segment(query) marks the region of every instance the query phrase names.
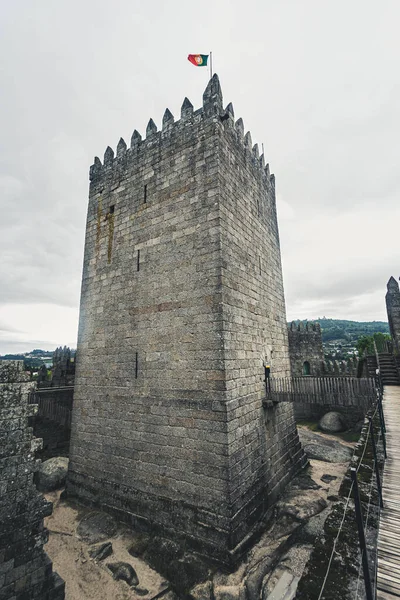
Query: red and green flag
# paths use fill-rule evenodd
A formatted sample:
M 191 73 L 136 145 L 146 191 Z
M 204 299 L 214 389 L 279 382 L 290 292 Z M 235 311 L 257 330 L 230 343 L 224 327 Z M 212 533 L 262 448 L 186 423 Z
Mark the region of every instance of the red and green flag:
M 195 54 L 188 54 L 188 59 L 193 65 L 198 66 L 207 66 L 207 63 L 209 55 Z

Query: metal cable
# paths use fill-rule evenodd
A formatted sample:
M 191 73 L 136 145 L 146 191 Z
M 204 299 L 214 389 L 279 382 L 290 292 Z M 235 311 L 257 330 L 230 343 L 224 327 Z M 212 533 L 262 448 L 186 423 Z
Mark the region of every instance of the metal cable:
M 338 540 L 343 526 L 348 506 L 351 496 L 353 488 L 353 481 L 352 483 L 346 501 L 342 518 L 337 535 L 336 536 L 333 545 L 331 555 L 329 560 L 327 569 L 320 592 L 317 600 L 321 600 L 329 573 Z M 366 439 L 364 445 L 363 452 L 359 461 L 356 471 L 358 473 L 364 457 L 369 439 L 370 429 L 368 426 L 368 431 Z M 374 418 L 377 412 L 379 406 L 376 406 L 375 411 L 372 418 Z M 352 459 L 353 460 L 357 448 L 354 448 Z
M 374 464 L 371 478 L 371 482 L 369 492 L 369 498 L 368 502 L 366 518 L 365 525 L 364 529 L 366 534 L 368 527 L 368 523 L 370 507 L 371 503 L 373 483 L 374 483 L 374 477 L 376 465 L 376 461 L 374 459 Z M 358 593 L 360 580 L 362 563 L 363 555 L 364 551 L 361 552 L 358 574 L 356 593 L 356 600 L 358 600 Z M 379 437 L 378 439 L 378 444 L 379 442 Z

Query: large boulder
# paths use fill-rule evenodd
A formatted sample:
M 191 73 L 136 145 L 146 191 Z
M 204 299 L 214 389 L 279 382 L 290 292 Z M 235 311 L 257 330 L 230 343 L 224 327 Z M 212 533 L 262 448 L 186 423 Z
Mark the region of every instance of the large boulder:
M 109 556 L 113 553 L 113 550 L 111 542 L 107 542 L 94 546 L 89 549 L 89 554 L 94 560 L 99 561 L 103 560 Z
M 327 413 L 320 419 L 319 424 L 319 428 L 323 431 L 327 433 L 336 433 L 346 430 L 346 425 L 343 417 L 340 413 L 333 411 Z
M 35 477 L 37 489 L 42 492 L 49 492 L 63 487 L 65 484 L 68 468 L 69 459 L 65 457 L 54 457 L 41 463 Z
M 190 600 L 212 600 L 213 594 L 211 581 L 208 581 L 198 584 L 190 590 L 189 595 Z
M 349 462 L 352 456 L 353 452 L 352 448 L 346 446 L 335 440 L 329 439 L 317 433 L 312 432 L 305 428 L 302 427 L 298 429 L 299 437 L 303 447 L 303 449 L 309 459 L 313 459 L 318 460 L 335 463 L 342 463 Z
M 107 566 L 109 570 L 113 573 L 113 578 L 117 580 L 122 580 L 126 582 L 130 587 L 138 586 L 139 580 L 136 572 L 134 568 L 128 563 L 119 561 L 114 563 L 108 563 Z
M 166 574 L 178 593 L 183 596 L 197 583 L 205 580 L 208 575 L 208 567 L 199 556 L 191 554 L 185 554 L 183 557 L 177 560 L 171 561 L 168 570 Z
M 296 521 L 301 522 L 305 522 L 313 516 L 318 514 L 327 507 L 327 503 L 325 499 L 315 491 L 304 491 L 296 494 L 289 494 L 276 503 L 276 513 L 278 519 L 289 516 Z
M 106 540 L 115 536 L 118 530 L 118 526 L 114 518 L 108 514 L 100 512 L 91 512 L 83 517 L 79 523 L 77 529 L 78 536 L 88 543 L 93 544 Z

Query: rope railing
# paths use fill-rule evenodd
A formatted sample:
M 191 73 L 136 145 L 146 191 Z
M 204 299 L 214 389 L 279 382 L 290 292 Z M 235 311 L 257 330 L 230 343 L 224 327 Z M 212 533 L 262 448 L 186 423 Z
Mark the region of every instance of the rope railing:
M 367 546 L 365 540 L 365 532 L 368 532 L 368 528 L 372 497 L 375 483 L 376 483 L 380 500 L 378 504 L 378 511 L 383 506 L 380 483 L 378 458 L 377 453 L 377 447 L 381 446 L 383 451 L 384 430 L 381 418 L 381 409 L 380 404 L 381 400 L 378 396 L 378 398 L 373 415 L 369 419 L 369 424 L 361 455 L 357 463 L 357 467 L 352 469 L 352 481 L 348 493 L 344 502 L 344 507 L 342 516 L 338 530 L 334 540 L 330 556 L 324 578 L 318 596 L 318 600 L 322 600 L 331 569 L 332 564 L 343 527 L 345 523 L 347 514 L 351 499 L 355 502 L 356 515 L 361 516 L 361 521 L 358 522 L 358 526 L 360 538 L 360 559 L 358 571 L 357 583 L 355 600 L 359 599 L 359 593 L 361 578 L 361 569 L 363 569 L 365 590 L 367 600 L 374 600 L 376 596 L 377 581 L 376 574 L 376 567 L 377 561 L 375 558 L 375 574 L 372 587 L 370 576 L 370 570 Z M 362 516 L 361 504 L 358 489 L 357 476 L 360 469 L 363 465 L 364 458 L 370 442 L 374 456 L 368 495 L 368 502 L 365 521 Z M 379 415 L 380 428 L 377 440 L 374 437 L 374 419 Z M 352 456 L 351 463 L 354 462 L 356 452 L 359 448 L 355 448 Z

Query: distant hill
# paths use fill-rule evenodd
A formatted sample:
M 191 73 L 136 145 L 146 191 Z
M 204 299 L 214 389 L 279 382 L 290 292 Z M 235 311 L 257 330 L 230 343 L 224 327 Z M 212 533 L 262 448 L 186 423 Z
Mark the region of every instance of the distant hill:
M 53 356 L 54 351 L 47 351 L 39 349 L 35 349 L 25 353 L 21 353 L 0 355 L 0 360 L 23 360 L 24 362 L 25 368 L 34 369 L 39 369 L 43 364 L 47 365 L 52 364 Z M 75 356 L 76 351 L 71 349 L 71 356 Z
M 314 319 L 321 324 L 323 342 L 339 340 L 345 340 L 349 342 L 356 341 L 363 335 L 371 335 L 374 333 L 379 332 L 389 334 L 389 326 L 387 322 L 376 321 L 368 322 L 362 322 L 324 318 Z M 303 319 L 302 323 L 306 323 L 308 321 Z M 298 324 L 302 320 L 296 320 Z

